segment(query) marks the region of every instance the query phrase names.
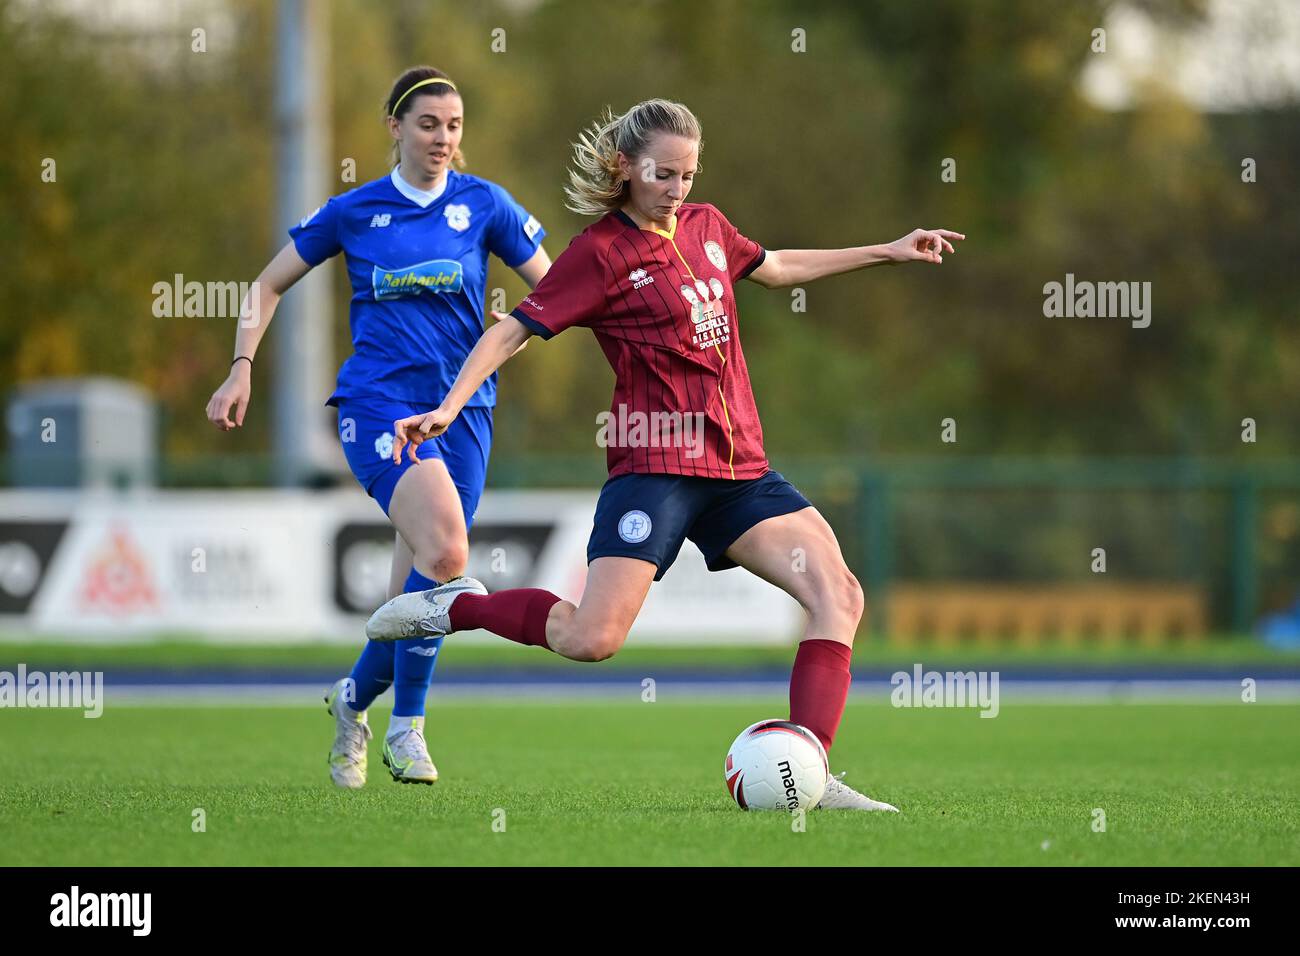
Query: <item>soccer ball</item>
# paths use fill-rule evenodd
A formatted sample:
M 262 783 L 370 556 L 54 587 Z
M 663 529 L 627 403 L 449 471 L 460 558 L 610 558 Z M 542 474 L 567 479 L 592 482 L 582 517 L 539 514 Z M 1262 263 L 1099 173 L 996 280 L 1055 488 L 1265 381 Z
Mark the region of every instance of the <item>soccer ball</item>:
M 823 796 L 829 771 L 826 754 L 818 738 L 804 726 L 780 719 L 766 719 L 754 724 L 742 731 L 731 746 L 726 758 L 724 776 L 729 792 L 740 808 L 748 810 L 779 810 L 790 812 L 813 809 Z

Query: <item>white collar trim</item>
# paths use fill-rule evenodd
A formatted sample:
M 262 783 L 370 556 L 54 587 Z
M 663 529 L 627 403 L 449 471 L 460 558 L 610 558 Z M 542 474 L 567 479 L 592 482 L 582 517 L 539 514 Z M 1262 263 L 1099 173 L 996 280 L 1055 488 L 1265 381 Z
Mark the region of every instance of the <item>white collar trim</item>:
M 400 175 L 399 167 L 395 166 L 389 176 L 394 186 L 401 194 L 421 207 L 426 208 L 439 198 L 445 191 L 451 170 L 446 172 L 436 187 L 431 190 L 422 190 L 410 184 Z

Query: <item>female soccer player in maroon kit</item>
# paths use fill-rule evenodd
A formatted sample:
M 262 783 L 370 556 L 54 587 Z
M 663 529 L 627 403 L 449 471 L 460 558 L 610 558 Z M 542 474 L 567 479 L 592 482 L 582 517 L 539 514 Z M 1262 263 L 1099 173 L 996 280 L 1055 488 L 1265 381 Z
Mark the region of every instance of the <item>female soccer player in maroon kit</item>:
M 686 106 L 654 98 L 596 125 L 575 144 L 568 205 L 573 211 L 602 217 L 573 240 L 529 296 L 480 338 L 439 409 L 394 422 L 393 460 L 446 430 L 481 383 L 534 334 L 546 339 L 576 324 L 592 329 L 616 375 L 612 414 L 654 423 L 632 447 L 611 442 L 607 451 L 610 477 L 600 496 L 588 550 L 589 574 L 578 606 L 541 589 L 514 589 L 492 593 L 468 577 L 392 599 L 371 617 L 366 634 L 375 640 L 395 640 L 479 628 L 580 661 L 606 660 L 620 649 L 651 585 L 671 566 L 685 537 L 699 546 L 711 571 L 740 566 L 783 589 L 801 604 L 809 616 L 790 679 L 790 720 L 811 730 L 829 752 L 847 700 L 853 639 L 863 611 L 863 590 L 846 565 L 831 526 L 785 478 L 770 469 L 741 345 L 733 285 L 746 277 L 768 288 L 791 286 L 874 265 L 914 261 L 938 264 L 961 233 L 918 229 L 890 244 L 832 250 L 766 250 L 739 233 L 713 205 L 684 203 L 693 183 L 701 141 L 700 124 Z M 829 809 L 895 810 L 830 778 L 820 806 Z M 806 561 L 791 561 L 798 548 Z

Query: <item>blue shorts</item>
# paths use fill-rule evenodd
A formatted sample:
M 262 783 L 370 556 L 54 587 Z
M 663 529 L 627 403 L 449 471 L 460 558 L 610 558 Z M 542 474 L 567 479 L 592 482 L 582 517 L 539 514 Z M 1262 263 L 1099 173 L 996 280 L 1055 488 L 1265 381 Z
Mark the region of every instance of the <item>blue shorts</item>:
M 393 493 L 399 479 L 412 465 L 404 449 L 400 465 L 392 463 L 393 422 L 399 419 L 431 410 L 382 398 L 338 399 L 339 433 L 346 459 L 356 479 L 387 514 Z M 444 460 L 461 500 L 467 527 L 471 526 L 483 491 L 493 432 L 493 410 L 489 407 L 465 407 L 443 435 L 423 442 L 416 451 L 420 460 L 435 458 Z
M 589 563 L 599 557 L 618 556 L 645 559 L 658 567 L 654 580 L 659 580 L 674 562 L 684 540 L 688 538 L 702 550 L 710 572 L 736 567 L 724 552 L 749 529 L 765 519 L 809 508 L 811 504 L 783 475 L 770 470 L 759 478 L 744 480 L 719 479 L 662 474 L 625 474 L 608 480 L 600 493 L 587 555 Z

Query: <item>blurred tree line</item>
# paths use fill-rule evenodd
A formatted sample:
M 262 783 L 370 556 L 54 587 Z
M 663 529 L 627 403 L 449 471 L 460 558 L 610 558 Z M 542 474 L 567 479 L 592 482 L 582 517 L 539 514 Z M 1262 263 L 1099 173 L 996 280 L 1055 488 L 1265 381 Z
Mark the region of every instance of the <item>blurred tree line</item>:
M 1131 111 L 1102 111 L 1081 96 L 1078 81 L 1110 3 L 940 0 L 924 5 L 832 2 L 455 3 L 339 1 L 330 7 L 333 152 L 320 160 L 338 175 L 344 158 L 356 160 L 358 185 L 387 172 L 389 144 L 380 104 L 403 67 L 427 62 L 449 71 L 465 93 L 467 170 L 502 183 L 547 226 L 552 257 L 588 222 L 562 209 L 569 143 L 609 103 L 619 110 L 650 95 L 683 100 L 701 117 L 706 139 L 692 199 L 717 204 L 743 232 L 770 248 L 843 246 L 889 241 L 918 226 L 955 228 L 970 237 L 941 267 L 877 268 L 808 285 L 805 312 L 792 312 L 790 292 L 745 284 L 739 295 L 743 339 L 773 459 L 802 454 L 1242 454 L 1241 418 L 1260 422 L 1255 454 L 1291 454 L 1300 442 L 1300 330 L 1294 320 L 1300 154 L 1295 108 L 1212 115 L 1153 92 Z M 0 0 L 0 106 L 8 148 L 0 152 L 0 230 L 10 250 L 0 271 L 0 376 L 9 384 L 53 375 L 108 374 L 142 382 L 165 407 L 164 452 L 173 457 L 266 452 L 270 441 L 270 335 L 260 353 L 246 430 L 223 436 L 204 421 L 203 407 L 229 365 L 233 321 L 153 317 L 153 284 L 179 274 L 202 281 L 251 281 L 286 236 L 273 211 L 273 2 L 229 0 L 208 32 L 209 53 L 191 53 L 191 29 L 210 7 L 139 30 L 100 29 L 29 1 Z M 612 377 L 591 336 L 579 331 L 529 349 L 504 371 L 494 461 L 554 451 L 594 454 L 595 414 L 608 405 Z M 1044 318 L 1043 285 L 1072 273 L 1080 280 L 1152 282 L 1151 327 L 1135 330 L 1126 319 Z M 346 274 L 334 264 L 337 359 L 348 355 Z M 1142 4 L 1173 26 L 1202 15 L 1197 2 Z M 488 287 L 505 286 L 509 307 L 524 293 L 519 279 L 496 263 Z M 940 419 L 958 420 L 958 445 L 939 445 Z M 1258 162 L 1258 182 L 1242 183 L 1242 158 Z M 56 182 L 42 182 L 43 159 L 57 160 Z M 956 159 L 956 182 L 941 181 L 944 158 Z M 493 29 L 504 28 L 505 52 L 492 52 Z M 794 29 L 804 30 L 806 52 L 792 51 Z

